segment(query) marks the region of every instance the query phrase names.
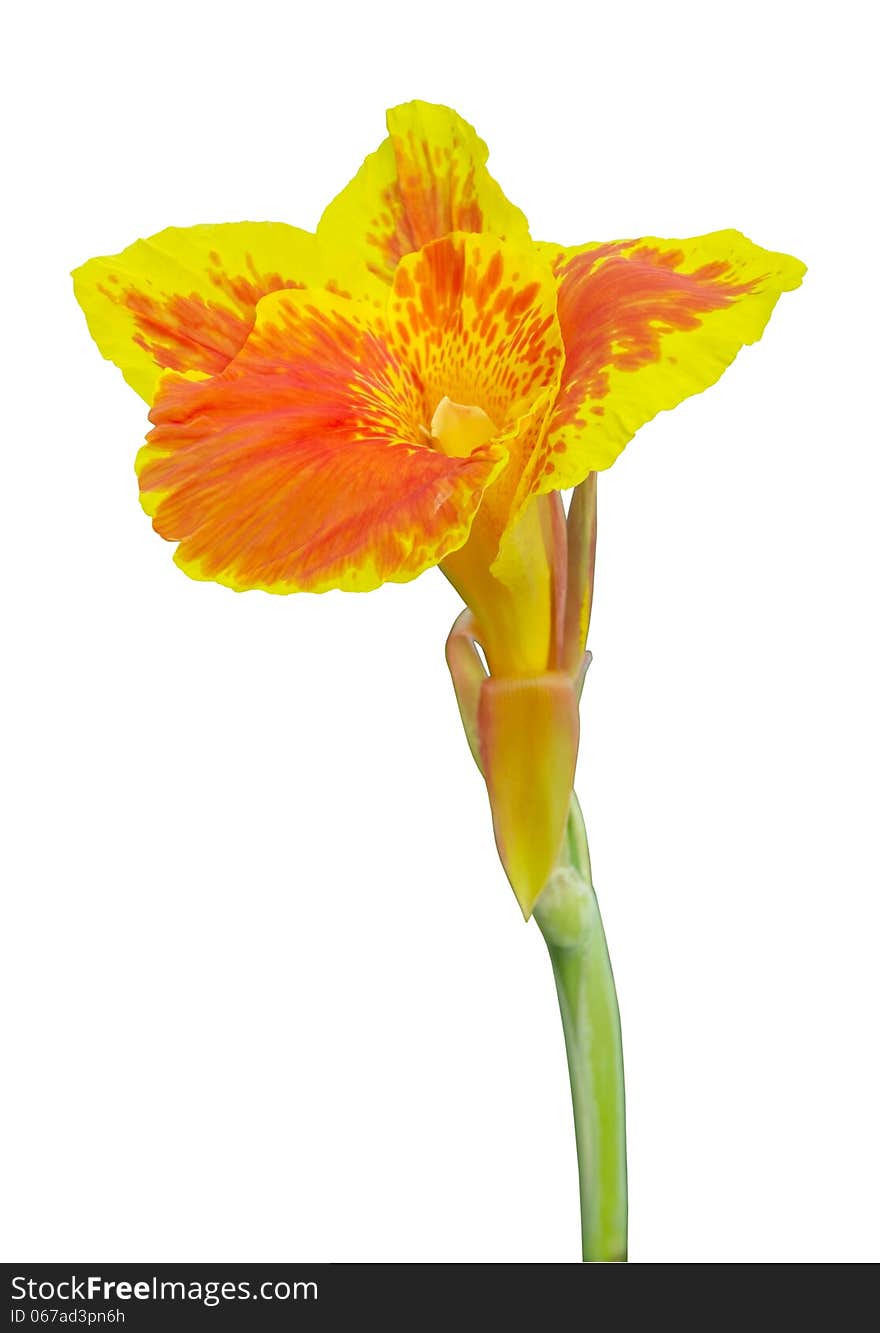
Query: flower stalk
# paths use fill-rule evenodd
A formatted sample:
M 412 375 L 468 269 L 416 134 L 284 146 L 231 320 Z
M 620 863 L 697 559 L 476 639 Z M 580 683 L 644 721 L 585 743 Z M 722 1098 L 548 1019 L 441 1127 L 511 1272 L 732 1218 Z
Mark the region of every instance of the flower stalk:
M 587 1262 L 624 1262 L 627 1257 L 627 1184 L 624 1075 L 618 1002 L 602 921 L 592 881 L 589 853 L 581 810 L 573 794 L 561 857 L 536 905 L 534 914 L 548 947 L 560 1004 L 571 1087 L 578 1163 L 583 1260 Z

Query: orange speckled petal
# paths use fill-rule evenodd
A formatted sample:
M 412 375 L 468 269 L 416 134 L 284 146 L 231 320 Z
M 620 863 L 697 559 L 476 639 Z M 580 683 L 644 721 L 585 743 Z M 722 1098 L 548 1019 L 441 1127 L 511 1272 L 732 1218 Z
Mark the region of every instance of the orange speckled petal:
M 484 166 L 489 152 L 472 127 L 448 107 L 414 101 L 389 110 L 387 117 L 389 136 L 367 160 L 353 180 L 327 208 L 318 226 L 319 238 L 337 253 L 356 253 L 376 284 L 391 284 L 400 258 L 453 231 L 486 232 L 529 245 L 528 225 L 520 210 L 509 202 Z
M 391 338 L 399 358 L 406 360 L 423 396 L 425 415 L 441 433 L 435 442 L 439 450 L 455 453 L 469 434 L 463 427 L 465 409 L 477 408 L 509 455 L 509 463 L 484 495 L 471 540 L 442 566 L 480 622 L 493 671 L 509 666 L 512 653 L 532 671 L 547 667 L 550 626 L 549 574 L 540 536 L 539 564 L 531 564 L 522 585 L 500 588 L 489 573 L 503 535 L 515 523 L 521 506 L 520 479 L 532 469 L 542 446 L 545 424 L 557 393 L 564 349 L 555 313 L 556 293 L 552 272 L 534 253 L 491 236 L 456 233 L 433 242 L 400 262 L 387 311 Z M 460 425 L 447 436 L 437 422 L 447 419 Z M 444 399 L 451 399 L 451 409 L 434 414 Z
M 160 535 L 179 544 L 175 560 L 192 577 L 217 581 L 238 590 L 256 588 L 277 592 L 372 589 L 384 581 L 408 581 L 465 541 L 482 494 L 506 459 L 504 447 L 489 441 L 465 457 L 447 457 L 423 440 L 421 389 L 362 307 L 324 291 L 277 292 L 260 302 L 254 329 L 240 353 L 219 376 L 198 383 L 171 376 L 163 381 L 150 419 L 156 424 L 137 460 L 143 503 Z
M 208 376 L 221 372 L 244 343 L 253 324 L 257 302 L 269 292 L 332 282 L 319 259 L 315 236 L 285 224 L 244 222 L 168 229 L 145 240 L 139 240 L 117 255 L 92 259 L 73 272 L 75 294 L 85 314 L 92 335 L 103 355 L 119 367 L 128 383 L 151 404 L 162 375 L 168 370 Z
M 541 479 L 541 489 L 563 489 L 582 482 L 590 471 L 609 467 L 641 424 L 715 382 L 743 345 L 759 339 L 780 294 L 799 286 L 805 266 L 790 256 L 762 250 L 737 231 L 726 230 L 687 240 L 640 239 L 566 249 L 544 243 L 537 248 L 553 267 L 559 282 L 558 314 L 566 349 L 565 370 L 550 435 L 552 466 Z
M 495 237 L 455 233 L 433 242 L 401 261 L 397 270 L 389 304 L 390 337 L 400 357 L 406 359 L 424 395 L 430 420 L 444 397 L 457 404 L 480 408 L 503 435 L 531 409 L 546 388 L 558 385 L 564 348 L 556 318 L 556 291 L 551 270 L 532 255 Z

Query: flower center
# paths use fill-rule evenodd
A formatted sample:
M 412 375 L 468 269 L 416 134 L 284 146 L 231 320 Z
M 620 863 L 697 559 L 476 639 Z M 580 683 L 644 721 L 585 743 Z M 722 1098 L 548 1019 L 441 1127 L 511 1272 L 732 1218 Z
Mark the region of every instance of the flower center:
M 467 457 L 477 448 L 488 441 L 499 432 L 486 412 L 476 406 L 459 404 L 445 396 L 437 406 L 431 422 L 431 434 L 433 445 L 448 457 Z

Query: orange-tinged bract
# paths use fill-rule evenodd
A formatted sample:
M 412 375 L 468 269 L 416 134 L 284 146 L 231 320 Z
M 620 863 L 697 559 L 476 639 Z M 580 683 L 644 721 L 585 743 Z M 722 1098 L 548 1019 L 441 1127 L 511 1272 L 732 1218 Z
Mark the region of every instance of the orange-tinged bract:
M 574 680 L 567 673 L 555 672 L 528 678 L 488 678 L 482 686 L 477 715 L 482 766 L 490 796 L 498 851 L 525 917 L 529 916 L 554 866 L 563 837 L 574 780 L 579 738 L 578 701 Z
M 487 148 L 468 124 L 447 108 L 414 101 L 388 112 L 389 136 L 326 210 L 314 236 L 282 223 L 242 223 L 173 228 L 77 269 L 74 286 L 97 344 L 150 404 L 153 427 L 136 460 L 143 505 L 186 573 L 240 590 L 365 590 L 440 566 L 471 610 L 466 630 L 457 628 L 449 656 L 473 746 L 488 781 L 501 856 L 527 915 L 561 836 L 577 747 L 576 694 L 582 677 L 595 545 L 595 479 L 650 417 L 713 383 L 743 345 L 758 339 L 780 293 L 799 285 L 804 266 L 790 257 L 762 250 L 733 230 L 676 242 L 647 238 L 571 247 L 532 242 L 525 218 L 486 171 Z M 473 648 L 462 647 L 467 637 L 483 649 L 491 678 L 478 685 Z M 583 485 L 567 522 L 558 491 Z M 530 780 L 543 783 L 541 798 L 529 801 Z M 531 820 L 528 848 L 515 825 Z

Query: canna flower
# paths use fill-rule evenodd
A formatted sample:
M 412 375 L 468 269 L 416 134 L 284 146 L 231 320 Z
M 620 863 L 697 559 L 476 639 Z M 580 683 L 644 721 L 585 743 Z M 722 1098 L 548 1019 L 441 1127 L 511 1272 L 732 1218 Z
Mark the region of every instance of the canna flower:
M 188 575 L 244 591 L 367 591 L 386 581 L 407 581 L 438 564 L 470 608 L 449 645 L 460 704 L 490 791 L 499 851 L 527 917 L 555 860 L 563 833 L 577 752 L 577 688 L 588 620 L 590 536 L 567 531 L 560 493 L 610 466 L 637 429 L 657 413 L 714 383 L 743 345 L 758 339 L 780 293 L 799 285 L 804 266 L 787 256 L 764 251 L 733 230 L 686 240 L 634 239 L 569 247 L 532 241 L 523 217 L 486 170 L 487 149 L 470 126 L 447 108 L 414 102 L 388 112 L 389 136 L 325 212 L 314 235 L 279 222 L 174 227 L 75 271 L 75 290 L 97 345 L 149 404 L 152 428 L 136 460 L 142 505 Z M 491 676 L 479 682 L 467 639 L 481 645 Z
M 781 292 L 798 287 L 805 267 L 792 257 L 763 250 L 733 229 L 681 241 L 644 237 L 568 246 L 532 240 L 525 217 L 487 172 L 487 148 L 468 124 L 447 108 L 412 102 L 388 112 L 388 136 L 325 211 L 314 235 L 282 223 L 251 222 L 171 228 L 75 270 L 75 291 L 97 345 L 148 404 L 151 429 L 135 460 L 142 505 L 186 574 L 244 592 L 365 591 L 439 567 L 466 604 L 446 643 L 448 660 L 468 741 L 487 783 L 500 858 L 527 919 L 543 893 L 541 924 L 554 960 L 568 1041 L 579 1141 L 599 1144 L 581 1157 L 609 1181 L 584 1197 L 585 1257 L 619 1257 L 625 1250 L 625 1165 L 618 1014 L 573 786 L 593 580 L 596 480 L 647 420 L 714 383 L 744 345 L 758 340 Z M 585 1099 L 577 1046 L 613 1051 L 595 1077 L 596 1097 Z M 597 980 L 587 1022 L 573 951 Z M 567 515 L 560 492 L 575 491 Z

